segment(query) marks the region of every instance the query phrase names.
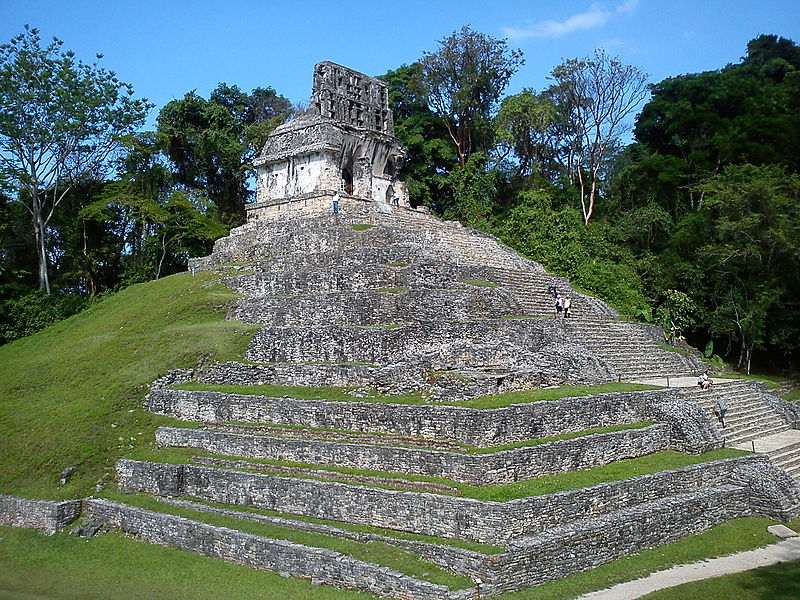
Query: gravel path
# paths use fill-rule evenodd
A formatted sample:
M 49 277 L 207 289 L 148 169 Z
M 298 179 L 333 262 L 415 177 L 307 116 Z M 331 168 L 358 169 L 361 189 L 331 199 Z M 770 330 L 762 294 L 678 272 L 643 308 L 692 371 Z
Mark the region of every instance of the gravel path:
M 685 583 L 741 572 L 786 561 L 800 560 L 800 538 L 794 537 L 763 548 L 686 565 L 681 565 L 662 571 L 656 572 L 644 578 L 616 585 L 610 588 L 583 595 L 577 600 L 632 600 L 658 590 L 675 586 Z

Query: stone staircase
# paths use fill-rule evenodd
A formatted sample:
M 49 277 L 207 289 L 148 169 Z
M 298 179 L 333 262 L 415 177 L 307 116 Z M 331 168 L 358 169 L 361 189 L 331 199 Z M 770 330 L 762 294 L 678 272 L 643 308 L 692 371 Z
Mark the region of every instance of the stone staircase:
M 709 416 L 716 420 L 727 446 L 734 446 L 762 438 L 791 429 L 791 425 L 786 420 L 785 416 L 781 414 L 764 398 L 765 392 L 760 383 L 749 381 L 724 382 L 718 378 L 712 389 L 703 391 L 697 388 L 688 388 L 682 392 L 687 399 L 691 399 L 704 409 Z M 716 404 L 723 397 L 727 405 L 724 427 L 719 421 L 716 412 Z
M 773 463 L 785 471 L 796 481 L 800 484 L 800 439 L 774 450 L 767 453 Z
M 576 318 L 568 322 L 567 328 L 585 341 L 586 345 L 594 354 L 604 357 L 617 371 L 621 380 L 642 379 L 650 377 L 677 376 L 696 374 L 704 369 L 702 362 L 697 358 L 662 348 L 659 343 L 661 334 L 660 329 L 641 324 L 619 321 Z

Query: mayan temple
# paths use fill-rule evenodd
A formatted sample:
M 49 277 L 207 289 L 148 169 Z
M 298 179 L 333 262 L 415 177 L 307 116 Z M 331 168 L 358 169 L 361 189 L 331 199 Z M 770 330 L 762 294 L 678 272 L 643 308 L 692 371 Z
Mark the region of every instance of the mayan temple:
M 307 113 L 275 129 L 258 158 L 258 200 L 248 207 L 248 222 L 216 242 L 212 255 L 190 260 L 191 272 L 214 272 L 239 296 L 226 317 L 258 326 L 241 360 L 172 370 L 153 383 L 147 398 L 147 410 L 176 419 L 156 432 L 157 449 L 168 449 L 160 460 L 119 460 L 115 475 L 121 491 L 158 498 L 164 512 L 108 500 L 87 499 L 78 507 L 58 505 L 65 522 L 76 511 L 144 540 L 323 584 L 413 600 L 472 600 L 534 586 L 677 540 L 738 517 L 757 515 L 784 521 L 800 515 L 800 443 L 769 455 L 727 450 L 791 430 L 798 410 L 754 381 L 719 383 L 711 392 L 672 384 L 707 368 L 694 348 L 667 348 L 660 328 L 627 321 L 605 302 L 581 292 L 491 236 L 414 208 L 398 175 L 404 154 L 394 132 L 385 83 L 327 61 L 314 68 L 312 100 Z M 684 461 L 624 479 L 598 478 L 595 484 L 552 491 L 535 485 L 546 478 L 650 457 Z M 535 400 L 502 400 L 519 391 L 635 381 L 652 383 L 639 389 Z M 370 561 L 371 549 L 381 546 L 416 557 L 426 567 L 407 573 Z M 357 556 L 291 538 L 297 532 L 367 547 Z M 552 287 L 572 299 L 572 319 L 554 315 Z M 713 412 L 720 397 L 728 404 L 724 426 Z M 254 522 L 287 534 L 252 534 Z M 203 514 L 228 517 L 225 527 L 203 521 Z M 334 400 L 316 388 L 337 388 Z M 197 518 L 170 513 L 177 506 Z M 187 459 L 174 458 L 175 449 L 184 449 Z

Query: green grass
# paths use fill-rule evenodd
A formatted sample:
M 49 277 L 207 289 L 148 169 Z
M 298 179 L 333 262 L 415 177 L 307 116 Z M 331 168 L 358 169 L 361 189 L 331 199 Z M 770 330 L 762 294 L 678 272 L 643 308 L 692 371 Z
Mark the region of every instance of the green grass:
M 487 280 L 469 279 L 464 279 L 459 282 L 478 287 L 490 287 L 492 288 L 499 287 L 499 284 L 495 282 Z
M 789 401 L 795 401 L 800 400 L 800 389 L 798 389 L 787 393 L 782 396 L 783 399 Z
M 528 390 L 506 392 L 496 395 L 482 397 L 456 403 L 460 406 L 482 409 L 500 408 L 514 404 L 532 402 L 545 400 L 550 401 L 570 397 L 590 396 L 603 393 L 620 392 L 629 392 L 647 390 L 660 389 L 659 386 L 629 383 L 618 383 L 614 382 L 589 386 L 574 386 L 570 385 L 553 388 L 544 388 Z
M 116 460 L 134 448 L 152 444 L 155 427 L 175 421 L 143 410 L 143 399 L 151 382 L 172 368 L 193 366 L 202 355 L 218 360 L 234 360 L 242 355 L 256 327 L 224 320 L 225 311 L 235 295 L 216 281 L 220 275 L 204 274 L 181 274 L 144 284 L 134 285 L 41 332 L 0 347 L 0 492 L 28 497 L 57 499 L 86 496 L 99 479 L 111 478 Z M 68 466 L 77 467 L 68 485 L 58 486 L 59 473 Z
M 150 496 L 139 494 L 124 494 L 108 492 L 103 495 L 112 500 L 149 510 L 183 517 L 215 526 L 224 527 L 267 538 L 284 540 L 310 547 L 325 548 L 356 559 L 381 565 L 416 578 L 447 586 L 453 589 L 462 589 L 471 587 L 472 583 L 469 578 L 457 575 L 422 559 L 417 555 L 398 547 L 385 542 L 360 542 L 330 535 L 296 529 L 275 524 L 258 522 L 194 510 L 162 502 Z
M 684 349 L 673 346 L 667 343 L 662 342 L 658 344 L 663 350 L 676 353 L 685 356 L 692 356 L 692 353 Z
M 306 600 L 356 600 L 377 599 L 376 595 L 326 586 L 311 586 L 310 581 L 294 577 L 285 579 L 275 573 L 229 563 L 189 552 L 161 547 L 137 541 L 119 534 L 106 534 L 87 539 L 60 533 L 49 536 L 27 529 L 0 527 L 0 598 L 12 600 L 54 599 L 65 600 L 85 600 L 89 598 L 112 598 L 119 600 L 204 600 L 229 598 L 239 600 L 284 600 L 298 598 Z
M 743 572 L 681 585 L 665 589 L 642 596 L 642 600 L 727 600 L 731 599 L 742 600 L 783 600 L 800 598 L 800 561 L 795 560 Z
M 363 231 L 368 230 L 376 226 L 372 224 L 351 224 L 351 228 L 356 231 Z
M 765 531 L 767 526 L 774 524 L 771 520 L 759 517 L 748 517 L 729 521 L 701 533 L 692 535 L 675 542 L 644 551 L 632 556 L 621 558 L 586 572 L 579 573 L 532 588 L 496 596 L 497 600 L 568 600 L 593 591 L 607 588 L 615 584 L 645 577 L 653 572 L 681 564 L 693 563 L 705 559 L 755 549 L 775 542 L 776 538 Z M 766 595 L 757 598 L 789 599 L 795 596 L 772 596 Z M 721 598 L 739 600 L 738 594 Z M 684 596 L 676 595 L 671 598 L 683 600 Z M 789 525 L 800 524 L 800 519 Z
M 380 394 L 374 391 L 368 396 L 361 398 L 354 397 L 349 392 L 357 388 L 349 387 L 319 387 L 256 385 L 201 384 L 192 382 L 175 386 L 176 389 L 200 391 L 216 391 L 234 394 L 253 395 L 261 395 L 271 397 L 286 397 L 303 400 L 314 400 L 397 403 L 404 404 L 430 404 L 421 392 L 396 395 Z M 590 386 L 566 386 L 509 392 L 462 401 L 436 403 L 436 405 L 454 405 L 479 409 L 487 409 L 500 408 L 514 404 L 546 400 L 550 401 L 570 397 L 579 397 L 614 392 L 625 392 L 661 389 L 657 386 L 629 383 L 608 383 Z

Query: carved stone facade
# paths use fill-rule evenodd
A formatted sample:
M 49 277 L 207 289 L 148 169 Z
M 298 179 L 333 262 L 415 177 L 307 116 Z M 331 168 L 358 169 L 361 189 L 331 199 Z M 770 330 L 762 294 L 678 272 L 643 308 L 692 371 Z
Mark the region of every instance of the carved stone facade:
M 408 205 L 408 196 L 405 186 L 397 180 L 397 173 L 402 163 L 404 151 L 394 133 L 392 113 L 388 105 L 388 90 L 384 82 L 330 62 L 321 62 L 315 66 L 312 99 L 307 113 L 280 126 L 270 135 L 261 153 L 254 163 L 257 169 L 257 202 L 248 207 L 248 220 L 272 218 L 286 211 L 316 212 L 331 209 L 334 195 L 338 193 L 343 206 L 353 201 L 371 201 L 377 203 L 380 210 L 387 211 L 396 197 L 402 205 Z

